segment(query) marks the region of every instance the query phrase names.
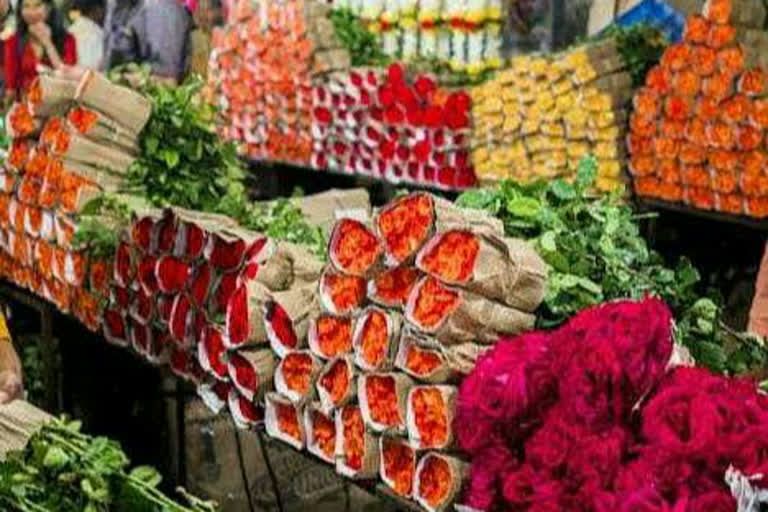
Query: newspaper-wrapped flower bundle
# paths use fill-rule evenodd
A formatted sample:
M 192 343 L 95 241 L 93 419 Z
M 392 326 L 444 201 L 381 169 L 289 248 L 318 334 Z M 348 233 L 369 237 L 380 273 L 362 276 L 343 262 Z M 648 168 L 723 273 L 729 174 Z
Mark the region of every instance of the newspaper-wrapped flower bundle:
M 550 56 L 521 56 L 511 59 L 509 68 L 500 71 L 496 77 L 472 90 L 474 128 L 472 132 L 473 148 L 472 158 L 479 179 L 492 181 L 511 178 L 521 181 L 575 176 L 577 162 L 585 155 L 594 154 L 600 162 L 596 187 L 602 190 L 613 190 L 622 184 L 623 153 L 626 117 L 624 105 L 631 97 L 632 81 L 613 39 L 591 43 Z
M 683 41 L 667 49 L 659 65 L 648 74 L 645 85 L 635 95 L 629 135 L 630 170 L 634 178 L 634 190 L 641 196 L 673 202 L 680 202 L 695 208 L 760 218 L 768 216 L 768 203 L 765 198 L 768 182 L 765 175 L 764 131 L 768 125 L 763 97 L 766 91 L 765 50 L 768 46 L 768 38 L 761 29 L 766 16 L 764 7 L 755 3 L 732 0 L 713 0 L 706 3 L 701 13 L 689 16 Z

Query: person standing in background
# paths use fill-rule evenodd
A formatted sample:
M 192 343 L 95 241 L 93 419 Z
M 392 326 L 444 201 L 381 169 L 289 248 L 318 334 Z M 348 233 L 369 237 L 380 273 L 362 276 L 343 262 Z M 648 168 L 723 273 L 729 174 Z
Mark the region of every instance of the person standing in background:
M 17 98 L 37 76 L 40 65 L 57 70 L 69 65 L 75 65 L 77 60 L 76 42 L 73 36 L 65 31 L 60 13 L 52 0 L 22 0 L 16 13 L 16 31 L 4 43 L 5 90 L 8 97 Z
M 131 63 L 148 64 L 151 68 L 153 77 L 169 84 L 175 84 L 181 81 L 186 70 L 190 34 L 192 23 L 191 15 L 185 6 L 177 0 L 108 0 L 106 20 L 104 28 L 106 40 L 103 68 L 107 70 L 119 65 Z
M 193 18 L 196 26 L 190 35 L 190 44 L 189 73 L 201 76 L 203 79 L 207 78 L 210 55 L 212 49 L 211 44 L 212 30 L 221 21 L 221 7 L 220 0 L 199 0 L 197 7 L 194 11 Z
M 100 69 L 104 54 L 104 33 L 101 27 L 104 23 L 105 11 L 104 0 L 75 0 L 73 7 L 75 11 L 72 16 L 73 22 L 69 28 L 69 32 L 76 38 L 78 54 L 77 66 L 84 69 Z

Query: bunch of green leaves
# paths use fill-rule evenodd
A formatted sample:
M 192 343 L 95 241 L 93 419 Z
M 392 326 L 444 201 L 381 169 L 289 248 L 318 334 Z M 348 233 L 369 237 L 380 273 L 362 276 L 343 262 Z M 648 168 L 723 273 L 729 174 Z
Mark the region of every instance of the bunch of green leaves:
M 129 178 L 131 185 L 141 189 L 152 205 L 160 207 L 171 205 L 197 210 L 230 213 L 222 210 L 222 204 L 233 210 L 241 209 L 245 200 L 244 171 L 233 143 L 222 141 L 214 129 L 215 110 L 199 95 L 203 83 L 197 78 L 192 78 L 179 87 L 170 87 L 148 81 L 143 91 L 153 102 L 152 115 L 140 138 L 141 153 L 130 169 Z
M 144 207 L 144 203 L 140 198 L 113 194 L 102 194 L 91 200 L 81 209 L 73 241 L 73 247 L 88 248 L 90 257 L 111 260 L 120 241 L 120 227 L 130 224 L 131 219 L 131 212 L 135 209 Z
M 80 432 L 80 423 L 55 420 L 46 424 L 32 436 L 23 450 L 9 454 L 6 461 L 0 463 L 0 503 L 2 510 L 29 512 L 214 512 L 217 505 L 196 499 L 188 500 L 188 506 L 171 499 L 158 489 L 162 479 L 155 469 L 145 466 L 129 469 L 129 460 L 118 444 L 106 438 L 88 436 Z
M 708 309 L 695 306 L 700 298 L 698 291 L 700 275 L 687 259 L 682 259 L 673 267 L 666 265 L 661 256 L 650 248 L 640 232 L 638 221 L 642 218 L 623 199 L 623 191 L 619 190 L 607 195 L 592 195 L 597 169 L 597 161 L 591 156 L 580 161 L 574 183 L 561 180 L 524 185 L 507 180 L 494 189 L 479 189 L 466 192 L 458 200 L 458 205 L 486 210 L 503 220 L 507 235 L 529 240 L 541 256 L 551 266 L 547 294 L 537 314 L 542 327 L 556 326 L 583 309 L 610 300 L 625 298 L 639 299 L 649 295 L 661 297 L 682 320 L 678 330 L 678 340 L 690 348 L 695 357 L 714 370 L 729 372 L 764 364 L 766 352 L 763 347 L 739 344 L 738 350 L 728 350 L 719 335 L 724 332 L 721 321 L 709 319 L 717 332 L 715 336 L 700 327 L 706 325 Z M 736 357 L 746 358 L 741 363 Z
M 643 85 L 648 71 L 659 62 L 669 42 L 664 34 L 657 28 L 644 23 L 639 23 L 626 27 L 612 25 L 596 37 L 597 39 L 616 38 L 618 50 L 632 78 L 633 84 L 636 87 Z
M 290 242 L 305 246 L 313 253 L 318 256 L 324 258 L 327 251 L 327 241 L 325 235 L 320 227 L 309 224 L 295 199 L 282 198 L 275 201 L 260 203 L 253 203 L 242 222 L 245 227 L 262 233 L 271 238 Z
M 389 64 L 389 59 L 382 49 L 378 37 L 366 27 L 352 10 L 344 8 L 331 11 L 329 18 L 333 24 L 336 36 L 344 47 L 350 52 L 352 66 L 381 66 Z

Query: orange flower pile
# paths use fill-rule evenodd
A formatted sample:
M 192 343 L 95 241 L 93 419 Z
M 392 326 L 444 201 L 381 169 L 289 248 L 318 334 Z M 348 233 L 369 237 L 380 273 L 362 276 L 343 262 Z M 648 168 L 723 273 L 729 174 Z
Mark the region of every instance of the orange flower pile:
M 301 395 L 305 395 L 310 391 L 312 368 L 313 364 L 312 359 L 308 354 L 302 353 L 290 353 L 282 360 L 282 373 L 284 381 L 289 389 Z
M 293 405 L 279 402 L 274 402 L 278 429 L 284 434 L 297 440 L 301 440 L 301 435 L 297 410 Z
M 341 358 L 335 362 L 321 378 L 319 385 L 327 391 L 330 396 L 331 400 L 334 405 L 338 405 L 348 392 L 351 381 L 346 361 Z
M 342 449 L 346 466 L 354 470 L 360 470 L 362 467 L 363 456 L 365 455 L 365 426 L 359 406 L 348 406 L 342 409 L 341 413 L 343 432 L 343 445 Z
M 438 388 L 430 387 L 422 387 L 413 392 L 411 397 L 415 423 L 418 430 L 422 448 L 441 448 L 448 440 L 448 421 L 445 401 Z
M 313 38 L 314 21 L 309 15 L 310 11 L 305 0 L 292 0 L 288 2 L 270 2 L 265 9 L 248 7 L 233 15 L 226 26 L 214 32 L 208 86 L 223 117 L 223 122 L 219 124 L 221 135 L 239 143 L 241 152 L 252 159 L 288 162 L 305 166 L 309 165 L 312 152 L 311 123 L 311 94 L 313 54 L 316 45 Z
M 427 458 L 420 469 L 419 476 L 419 486 L 418 493 L 430 506 L 436 507 L 443 502 L 447 496 L 452 484 L 452 476 L 450 467 L 447 461 L 441 457 L 433 455 L 426 455 Z
M 393 488 L 396 493 L 402 496 L 410 496 L 412 490 L 412 486 L 415 469 L 415 452 L 405 442 L 397 439 L 383 438 L 382 443 L 383 472 L 385 476 L 393 482 Z
M 454 311 L 459 304 L 460 299 L 457 291 L 450 289 L 441 284 L 437 279 L 427 276 L 415 290 L 416 297 L 413 316 L 420 324 L 423 328 L 433 328 L 437 326 L 449 315 Z
M 444 361 L 438 352 L 433 350 L 419 348 L 417 345 L 410 345 L 405 355 L 406 360 L 405 363 L 406 368 L 415 375 L 424 376 L 428 376 L 442 365 Z
M 395 380 L 390 376 L 369 375 L 366 379 L 366 398 L 370 412 L 371 418 L 377 423 L 391 427 L 396 427 L 402 425 L 403 421 L 400 411 L 398 398 L 396 390 Z
M 425 253 L 421 261 L 423 270 L 445 281 L 457 283 L 467 282 L 472 276 L 476 259 L 479 252 L 479 243 L 475 235 L 467 231 L 450 231 L 443 235 L 438 242 L 429 251 Z
M 317 342 L 321 357 L 332 358 L 350 351 L 352 347 L 352 323 L 351 319 L 325 315 L 316 320 Z
M 322 452 L 329 458 L 333 458 L 335 453 L 336 434 L 334 422 L 326 416 L 316 410 L 312 412 L 312 421 L 313 437 Z
M 635 94 L 628 144 L 635 191 L 641 196 L 683 203 L 695 208 L 760 218 L 768 217 L 768 169 L 766 165 L 765 132 L 768 127 L 768 103 L 762 98 L 768 91 L 768 76 L 763 68 L 752 66 L 755 55 L 765 49 L 750 46 L 749 32 L 730 25 L 732 0 L 712 0 L 701 15 L 692 15 L 687 22 L 683 41 L 668 48 L 658 65 L 647 74 L 645 86 Z
M 373 308 L 364 319 L 362 331 L 359 344 L 361 345 L 359 349 L 363 360 L 372 367 L 378 366 L 386 356 L 389 348 L 389 332 L 386 315 L 382 312 Z

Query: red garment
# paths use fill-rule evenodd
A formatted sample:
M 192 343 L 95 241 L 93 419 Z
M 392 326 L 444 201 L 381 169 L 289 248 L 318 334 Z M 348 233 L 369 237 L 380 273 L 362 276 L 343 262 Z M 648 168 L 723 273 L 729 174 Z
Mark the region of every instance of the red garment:
M 24 91 L 38 75 L 37 69 L 38 59 L 33 49 L 32 44 L 28 41 L 20 60 L 18 56 L 19 34 L 15 34 L 4 42 L 4 54 L 5 86 L 8 91 Z M 65 34 L 63 51 L 59 48 L 61 60 L 68 65 L 75 65 L 77 61 L 76 40 L 71 34 Z M 52 66 L 46 54 L 43 59 L 42 64 L 50 67 Z

